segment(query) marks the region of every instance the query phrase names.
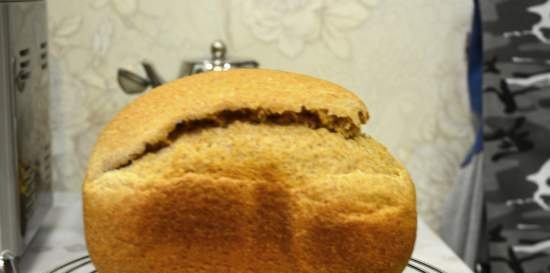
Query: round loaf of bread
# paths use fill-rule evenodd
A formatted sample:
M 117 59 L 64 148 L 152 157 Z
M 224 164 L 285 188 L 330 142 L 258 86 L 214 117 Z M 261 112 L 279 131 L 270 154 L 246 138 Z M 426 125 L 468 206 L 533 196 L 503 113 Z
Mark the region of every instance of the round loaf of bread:
M 182 78 L 158 87 L 138 98 L 117 114 L 100 135 L 89 162 L 83 190 L 85 234 L 90 257 L 100 273 L 348 273 L 397 273 L 403 270 L 412 252 L 416 231 L 415 190 L 407 171 L 377 141 L 361 132 L 360 126 L 368 120 L 366 106 L 352 93 L 332 83 L 298 74 L 258 69 L 242 69 L 223 72 L 211 72 Z

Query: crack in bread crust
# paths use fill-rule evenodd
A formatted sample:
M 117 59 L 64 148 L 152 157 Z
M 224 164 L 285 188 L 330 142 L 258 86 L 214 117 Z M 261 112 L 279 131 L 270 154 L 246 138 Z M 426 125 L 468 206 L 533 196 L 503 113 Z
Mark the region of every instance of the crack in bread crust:
M 220 127 L 224 128 L 233 123 L 238 121 L 254 124 L 270 124 L 283 126 L 290 125 L 299 125 L 314 129 L 324 128 L 333 133 L 341 134 L 346 139 L 354 138 L 361 135 L 360 128 L 348 117 L 341 117 L 334 115 L 329 115 L 327 109 L 309 110 L 302 106 L 301 112 L 287 111 L 280 113 L 273 112 L 268 109 L 259 108 L 255 109 L 244 108 L 236 110 L 225 110 L 205 116 L 204 118 L 191 120 L 184 120 L 175 125 L 174 129 L 169 132 L 166 139 L 153 143 L 147 143 L 143 152 L 134 155 L 126 162 L 107 171 L 115 170 L 127 167 L 135 161 L 140 159 L 148 154 L 156 152 L 169 146 L 184 134 L 195 132 L 212 128 Z
M 321 120 L 320 128 L 327 128 L 344 137 L 352 137 L 360 132 L 359 127 L 369 119 L 368 108 L 359 98 L 347 89 L 332 83 L 304 75 L 279 71 L 260 69 L 237 69 L 223 72 L 203 73 L 181 78 L 158 87 L 137 98 L 118 113 L 102 131 L 91 154 L 86 173 L 87 179 L 93 180 L 103 173 L 131 163 L 148 148 L 148 152 L 154 152 L 170 144 L 169 135 L 181 121 L 201 120 L 210 118 L 224 111 L 239 111 L 246 108 L 255 117 L 261 117 L 260 112 L 264 114 L 278 113 L 303 114 L 312 113 L 316 119 L 311 124 L 317 124 L 316 118 Z

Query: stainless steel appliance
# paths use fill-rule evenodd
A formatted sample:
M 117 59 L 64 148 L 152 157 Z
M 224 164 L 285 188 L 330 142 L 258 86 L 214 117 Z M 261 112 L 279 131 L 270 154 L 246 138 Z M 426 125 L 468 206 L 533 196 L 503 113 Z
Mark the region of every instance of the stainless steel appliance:
M 48 55 L 46 5 L 44 0 L 25 1 L 19 0 L 0 0 L 0 272 L 15 272 L 14 263 L 22 254 L 40 225 L 41 220 L 51 205 L 50 134 L 49 122 Z

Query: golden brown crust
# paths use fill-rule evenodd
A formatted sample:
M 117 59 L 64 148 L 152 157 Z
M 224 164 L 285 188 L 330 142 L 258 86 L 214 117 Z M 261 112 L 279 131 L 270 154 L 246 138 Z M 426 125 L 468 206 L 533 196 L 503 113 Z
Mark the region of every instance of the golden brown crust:
M 362 272 L 391 273 L 400 272 L 410 255 L 414 241 L 416 222 L 414 188 L 405 170 L 388 153 L 385 148 L 367 135 L 348 140 L 325 129 L 314 130 L 301 126 L 282 126 L 241 123 L 234 123 L 225 128 L 215 128 L 184 135 L 165 149 L 147 155 L 125 168 L 107 172 L 94 181 L 86 181 L 84 192 L 86 236 L 91 257 L 101 273 L 140 273 L 151 267 L 157 272 L 332 272 Z M 173 269 L 165 268 L 161 264 L 171 264 Z M 115 248 L 122 251 L 108 251 Z
M 273 181 L 252 181 L 223 178 L 214 179 L 204 175 L 188 174 L 182 177 L 162 182 L 162 186 L 144 184 L 131 191 L 107 191 L 97 188 L 100 184 L 92 183 L 86 184 L 85 205 L 85 221 L 88 247 L 93 263 L 101 273 L 143 273 L 154 272 L 171 273 L 202 272 L 206 273 L 223 272 L 253 273 L 258 272 L 331 272 L 397 273 L 401 272 L 409 257 L 413 246 L 415 230 L 415 213 L 412 207 L 390 207 L 363 217 L 343 217 L 337 202 L 329 206 L 318 205 L 316 214 L 306 214 L 299 201 L 288 189 Z M 357 198 L 351 193 L 346 198 Z
M 214 72 L 185 77 L 160 86 L 138 98 L 119 113 L 106 127 L 99 138 L 89 162 L 87 176 L 92 180 L 102 173 L 125 163 L 134 155 L 143 152 L 147 144 L 152 144 L 164 140 L 180 121 L 201 119 L 210 114 L 225 110 L 252 109 L 267 109 L 275 113 L 281 113 L 287 111 L 299 112 L 303 109 L 314 110 L 325 110 L 330 115 L 349 118 L 358 126 L 368 120 L 368 112 L 365 105 L 352 93 L 335 84 L 299 74 L 263 69 L 239 69 L 220 73 Z
M 94 265 L 103 273 L 146 273 L 226 272 L 255 273 L 259 272 L 336 273 L 397 273 L 402 271 L 411 254 L 416 235 L 416 216 L 414 187 L 405 169 L 375 140 L 365 135 L 358 135 L 350 138 L 326 128 L 312 129 L 301 123 L 279 124 L 241 121 L 183 132 L 162 149 L 146 153 L 131 164 L 107 171 L 97 169 L 98 164 L 125 157 L 131 146 L 123 143 L 125 133 L 134 130 L 120 125 L 123 121 L 140 128 L 146 134 L 159 135 L 151 130 L 163 131 L 157 127 L 142 127 L 143 116 L 126 114 L 140 111 L 129 105 L 107 128 L 101 136 L 91 161 L 83 192 L 86 241 Z M 113 148 L 117 142 L 125 148 L 109 154 L 105 147 Z M 164 117 L 148 124 L 164 124 L 168 128 L 169 118 Z M 264 86 L 272 98 L 275 87 Z M 142 98 L 142 106 L 154 95 Z M 343 114 L 336 106 L 331 113 Z M 341 90 L 335 96 L 349 96 Z M 181 115 L 171 122 L 179 122 Z M 197 118 L 186 114 L 185 118 Z

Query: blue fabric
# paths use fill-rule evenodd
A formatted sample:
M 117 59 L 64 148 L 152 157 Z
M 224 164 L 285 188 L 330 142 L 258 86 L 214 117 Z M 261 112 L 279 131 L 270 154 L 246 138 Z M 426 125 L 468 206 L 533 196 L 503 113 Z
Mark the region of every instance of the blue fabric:
M 482 89 L 483 67 L 483 51 L 482 34 L 480 10 L 478 0 L 474 0 L 474 14 L 472 24 L 472 30 L 469 42 L 468 51 L 468 87 L 470 102 L 470 106 L 476 120 L 476 136 L 474 144 L 471 148 L 464 161 L 461 166 L 469 164 L 475 154 L 479 153 L 483 147 L 483 132 L 481 124 L 482 112 Z
M 482 33 L 480 13 L 478 1 L 476 0 L 472 25 L 472 32 L 470 38 L 470 43 L 468 49 L 468 81 L 471 110 L 479 117 L 481 117 L 482 111 L 482 88 L 483 66 L 483 56 Z

